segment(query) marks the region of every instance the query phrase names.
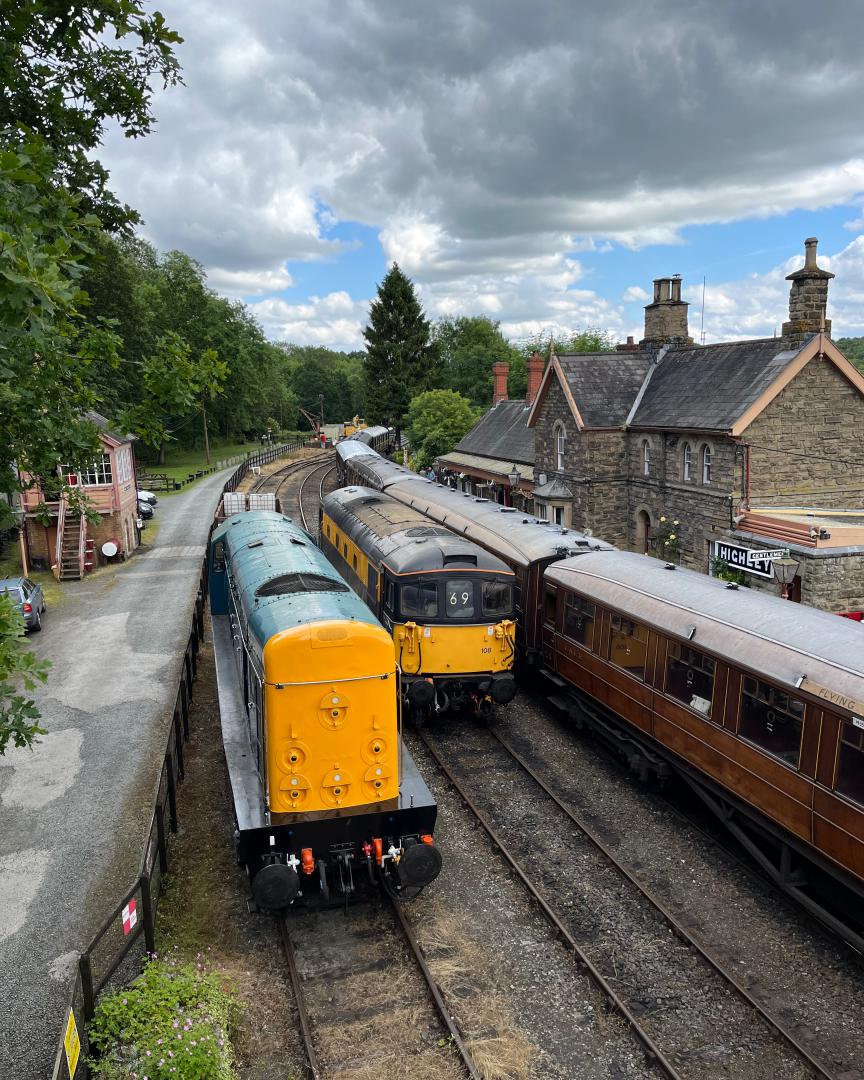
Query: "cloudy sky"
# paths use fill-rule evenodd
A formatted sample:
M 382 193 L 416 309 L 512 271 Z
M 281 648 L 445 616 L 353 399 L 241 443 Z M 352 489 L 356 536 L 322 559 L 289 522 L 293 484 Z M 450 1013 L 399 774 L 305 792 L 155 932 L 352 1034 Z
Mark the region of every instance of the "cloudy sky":
M 787 273 L 803 264 L 803 239 L 818 235 L 820 263 L 837 274 L 828 299 L 836 337 L 864 333 L 864 5 L 858 0 L 739 0 L 672 2 L 609 0 L 601 5 L 570 0 L 437 0 L 433 5 L 395 0 L 163 0 L 158 7 L 186 40 L 179 50 L 186 85 L 156 94 L 157 132 L 143 141 L 109 139 L 103 156 L 118 194 L 144 214 L 146 236 L 162 249 L 181 247 L 205 264 L 213 288 L 248 302 L 273 339 L 357 348 L 369 301 L 393 259 L 413 278 L 429 315 L 488 314 L 513 338 L 558 328 L 598 327 L 641 337 L 642 311 L 653 277 L 683 274 L 692 334 L 699 340 L 705 277 L 705 341 L 772 334 L 787 315 Z

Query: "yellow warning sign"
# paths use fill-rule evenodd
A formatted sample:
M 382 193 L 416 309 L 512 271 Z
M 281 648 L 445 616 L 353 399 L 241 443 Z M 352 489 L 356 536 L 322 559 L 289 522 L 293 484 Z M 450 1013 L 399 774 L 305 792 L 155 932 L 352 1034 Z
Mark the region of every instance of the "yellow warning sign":
M 70 1007 L 64 1043 L 70 1080 L 74 1080 L 74 1076 L 80 1054 L 80 1039 L 78 1033 L 73 1010 Z

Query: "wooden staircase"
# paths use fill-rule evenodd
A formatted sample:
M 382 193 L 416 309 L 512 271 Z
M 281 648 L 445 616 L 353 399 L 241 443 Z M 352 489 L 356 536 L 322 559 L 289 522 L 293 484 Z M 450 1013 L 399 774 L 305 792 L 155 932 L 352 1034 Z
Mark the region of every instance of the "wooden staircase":
M 83 568 L 81 555 L 86 537 L 86 530 L 85 519 L 74 515 L 66 514 L 62 521 L 62 535 L 60 543 L 59 576 L 60 580 L 80 580 L 83 575 Z

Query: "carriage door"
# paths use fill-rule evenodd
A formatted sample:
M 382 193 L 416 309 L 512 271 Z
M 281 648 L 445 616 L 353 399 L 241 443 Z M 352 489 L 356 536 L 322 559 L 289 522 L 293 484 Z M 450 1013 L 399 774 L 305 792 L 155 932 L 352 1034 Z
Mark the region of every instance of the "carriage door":
M 545 581 L 543 585 L 542 610 L 542 644 L 543 666 L 552 671 L 557 671 L 555 643 L 555 635 L 557 623 L 557 611 L 559 600 L 557 587 Z

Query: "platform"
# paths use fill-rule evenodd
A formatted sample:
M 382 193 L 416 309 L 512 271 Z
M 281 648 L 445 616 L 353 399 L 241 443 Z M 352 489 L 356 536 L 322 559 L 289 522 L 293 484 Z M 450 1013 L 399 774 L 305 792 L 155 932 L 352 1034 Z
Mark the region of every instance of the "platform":
M 5 1080 L 46 1080 L 51 1074 L 72 974 L 79 953 L 138 873 L 189 633 L 208 531 L 222 486 L 231 470 L 208 477 L 187 491 L 159 499 L 153 548 L 83 580 L 63 583 L 63 602 L 49 605 L 41 633 L 27 639 L 34 653 L 53 662 L 47 684 L 34 693 L 47 733 L 33 751 L 10 750 L 0 761 L 0 1076 Z

